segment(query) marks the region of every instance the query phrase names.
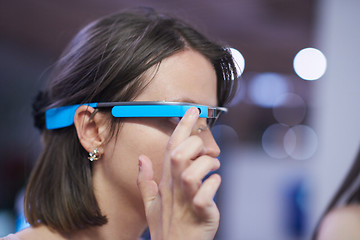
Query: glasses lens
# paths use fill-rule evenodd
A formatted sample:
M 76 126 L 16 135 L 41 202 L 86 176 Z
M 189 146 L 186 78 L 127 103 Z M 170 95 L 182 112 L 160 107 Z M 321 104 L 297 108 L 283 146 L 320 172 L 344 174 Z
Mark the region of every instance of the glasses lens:
M 212 129 L 215 124 L 216 120 L 215 118 L 207 118 L 207 127 L 208 125 L 209 129 Z
M 208 109 L 208 113 L 207 124 L 210 129 L 213 128 L 220 115 L 221 115 L 223 111 L 215 109 Z

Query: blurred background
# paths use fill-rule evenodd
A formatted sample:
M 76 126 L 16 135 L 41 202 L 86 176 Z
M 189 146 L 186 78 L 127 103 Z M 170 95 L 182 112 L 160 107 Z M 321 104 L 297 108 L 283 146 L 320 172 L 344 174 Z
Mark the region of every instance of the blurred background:
M 32 167 L 41 150 L 40 135 L 34 127 L 31 115 L 31 102 L 46 80 L 49 69 L 74 34 L 87 23 L 101 16 L 130 7 L 147 6 L 176 15 L 191 23 L 208 36 L 240 51 L 245 61 L 240 87 L 234 100 L 230 104 L 230 111 L 214 129 L 214 135 L 222 149 L 221 159 L 223 184 L 216 198 L 223 218 L 216 239 L 277 240 L 297 240 L 308 239 L 325 207 L 345 175 L 357 152 L 360 142 L 360 82 L 358 74 L 360 31 L 359 0 L 189 0 L 168 1 L 160 0 L 61 0 L 2 0 L 0 4 L 0 98 L 1 102 L 0 141 L 0 237 L 23 227 L 22 208 L 22 193 Z

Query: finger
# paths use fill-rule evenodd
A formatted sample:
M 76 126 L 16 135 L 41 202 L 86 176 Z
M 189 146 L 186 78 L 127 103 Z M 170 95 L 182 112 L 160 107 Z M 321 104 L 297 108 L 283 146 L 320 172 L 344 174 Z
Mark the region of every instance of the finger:
M 171 175 L 171 165 L 170 161 L 171 157 L 171 152 L 182 142 L 191 135 L 192 130 L 197 121 L 197 120 L 199 116 L 199 112 L 197 108 L 193 107 L 191 107 L 185 114 L 175 129 L 169 140 L 167 147 L 167 151 L 165 154 L 165 158 L 163 164 L 163 173 L 161 181 L 161 185 L 165 184 L 170 181 Z
M 218 159 L 214 158 L 204 155 L 195 160 L 181 175 L 181 182 L 183 193 L 186 199 L 192 199 L 197 192 L 199 190 L 203 180 L 209 173 L 209 172 L 217 170 L 220 166 L 220 162 Z
M 184 197 L 183 199 L 182 179 L 182 175 L 185 169 L 187 169 L 193 161 L 192 160 L 197 158 L 204 150 L 204 145 L 202 140 L 199 136 L 193 135 L 188 138 L 184 141 L 172 152 L 171 157 L 171 171 L 173 191 L 172 190 L 173 197 L 183 203 Z M 192 181 L 193 177 L 192 176 L 185 179 L 187 181 Z M 191 183 L 196 185 L 197 185 L 197 181 L 196 183 Z
M 196 135 L 192 135 L 185 140 L 176 147 L 171 153 L 171 159 L 173 159 L 175 164 L 177 163 L 175 162 L 181 162 L 187 160 L 193 160 L 197 158 L 199 156 L 204 154 L 205 150 L 204 142 L 203 142 L 202 138 Z
M 193 135 L 188 138 L 177 146 L 171 153 L 171 173 L 174 180 L 176 185 L 176 183 L 180 184 L 180 176 L 184 169 L 190 165 L 191 161 L 202 155 L 203 152 L 204 154 L 205 149 L 203 141 L 199 136 L 195 135 Z
M 154 174 L 151 161 L 147 156 L 143 155 L 142 155 L 140 156 L 139 157 L 139 171 L 137 181 L 138 187 L 140 191 L 145 208 L 145 211 L 148 216 L 148 214 L 149 210 L 153 201 L 155 200 L 158 193 L 158 187 L 156 183 L 153 178 Z
M 176 148 L 179 144 L 191 135 L 192 131 L 193 128 L 196 123 L 198 118 L 199 118 L 199 111 L 196 107 L 191 107 L 191 108 L 187 110 L 185 114 L 181 120 L 178 124 L 169 140 L 168 149 L 172 150 L 172 149 Z
M 202 219 L 209 220 L 209 221 L 216 220 L 219 216 L 219 211 L 213 199 L 221 183 L 221 179 L 220 175 L 216 174 L 212 174 L 209 178 L 205 180 L 196 194 L 193 199 L 193 203 L 194 209 L 198 217 Z

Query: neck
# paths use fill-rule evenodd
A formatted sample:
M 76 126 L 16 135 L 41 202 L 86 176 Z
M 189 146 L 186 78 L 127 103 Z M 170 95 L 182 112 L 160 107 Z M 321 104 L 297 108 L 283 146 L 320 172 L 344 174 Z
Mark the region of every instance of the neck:
M 104 174 L 97 174 L 95 170 L 93 173 L 93 182 L 96 196 L 98 203 L 103 215 L 107 216 L 108 223 L 100 227 L 95 227 L 77 232 L 68 237 L 71 239 L 112 239 L 135 240 L 139 238 L 147 226 L 146 219 L 144 214 L 143 205 L 139 196 L 132 196 L 140 193 L 135 193 L 128 191 L 120 186 L 114 186 L 110 183 L 114 181 L 108 181 Z M 117 191 L 113 190 L 117 188 Z M 136 181 L 135 183 L 134 182 L 136 188 Z
M 131 240 L 135 240 L 139 239 L 142 233 L 146 229 L 146 224 L 138 224 L 144 220 L 135 221 L 135 219 L 131 213 L 126 212 L 122 212 L 122 217 L 115 216 L 115 214 L 105 214 L 108 218 L 108 223 L 100 227 L 95 227 L 88 229 L 82 230 L 67 236 L 63 236 L 67 239 L 72 240 L 80 240 L 103 239 L 114 239 Z

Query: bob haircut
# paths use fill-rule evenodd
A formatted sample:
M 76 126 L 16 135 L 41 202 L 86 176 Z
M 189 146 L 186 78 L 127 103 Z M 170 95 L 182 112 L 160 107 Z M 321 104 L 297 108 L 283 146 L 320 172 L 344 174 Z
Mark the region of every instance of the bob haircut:
M 66 233 L 94 226 L 100 226 L 107 223 L 107 217 L 102 215 L 93 191 L 92 180 L 92 165 L 87 159 L 88 154 L 80 143 L 74 126 L 53 130 L 45 130 L 44 113 L 48 108 L 92 102 L 103 102 L 132 101 L 146 87 L 145 72 L 153 66 L 159 66 L 162 60 L 180 51 L 188 48 L 199 52 L 211 62 L 216 72 L 217 78 L 217 91 L 218 105 L 222 106 L 230 100 L 235 93 L 237 81 L 233 79 L 237 74 L 233 59 L 229 51 L 225 48 L 210 41 L 196 30 L 180 20 L 158 13 L 151 9 L 142 8 L 110 15 L 95 21 L 91 23 L 81 30 L 70 43 L 55 65 L 47 88 L 39 94 L 33 106 L 34 112 L 35 124 L 41 131 L 43 135 L 44 148 L 31 174 L 25 196 L 25 214 L 28 221 L 32 226 L 43 224 L 57 231 Z M 119 129 L 119 118 L 109 118 L 110 124 L 111 138 Z
M 320 218 L 314 231 L 312 236 L 312 240 L 316 240 L 318 237 L 321 224 L 324 219 L 330 212 L 336 208 L 349 205 L 360 204 L 360 186 L 359 182 L 360 176 L 360 149 L 359 147 L 357 154 L 353 163 L 344 179 L 339 188 L 331 200 L 329 204 Z

